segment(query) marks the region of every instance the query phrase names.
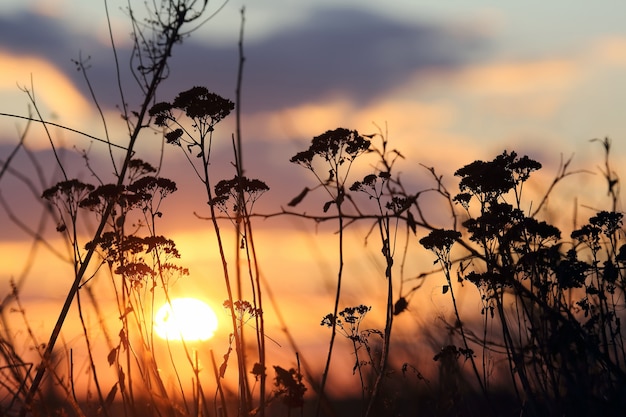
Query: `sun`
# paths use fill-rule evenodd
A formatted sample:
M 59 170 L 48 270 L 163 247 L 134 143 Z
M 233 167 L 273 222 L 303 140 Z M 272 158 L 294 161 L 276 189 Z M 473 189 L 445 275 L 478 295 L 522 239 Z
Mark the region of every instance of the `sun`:
M 218 326 L 217 316 L 211 307 L 202 301 L 196 298 L 179 298 L 172 299 L 170 303 L 165 303 L 157 312 L 154 318 L 154 329 L 158 336 L 167 340 L 201 341 L 209 339 L 212 337 Z

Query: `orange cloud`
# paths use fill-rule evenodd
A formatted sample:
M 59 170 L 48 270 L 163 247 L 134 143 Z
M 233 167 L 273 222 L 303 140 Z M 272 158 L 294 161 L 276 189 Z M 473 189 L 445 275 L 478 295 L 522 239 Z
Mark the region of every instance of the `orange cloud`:
M 301 137 L 311 138 L 322 133 L 327 130 L 339 127 L 352 128 L 347 124 L 347 119 L 355 110 L 353 105 L 346 99 L 337 97 L 323 102 L 313 102 L 281 110 L 277 112 L 260 112 L 246 118 L 246 122 L 257 131 L 267 137 L 271 137 L 279 140 L 283 139 L 290 140 Z
M 0 107 L 5 113 L 24 114 L 29 102 L 28 98 L 20 89 L 26 88 L 33 91 L 37 103 L 44 118 L 51 114 L 58 116 L 61 121 L 66 120 L 76 121 L 85 120 L 90 116 L 90 105 L 88 101 L 62 71 L 48 61 L 35 56 L 23 56 L 0 50 L 0 60 L 3 65 L 3 75 L 0 79 L 0 93 L 7 98 L 4 102 L 0 102 Z
M 392 146 L 404 153 L 407 159 L 435 165 L 443 161 L 448 165 L 461 166 L 484 153 L 484 146 L 492 139 L 486 131 L 478 138 L 472 129 L 488 126 L 488 131 L 502 140 L 528 132 L 530 128 L 551 119 L 563 106 L 568 97 L 588 74 L 576 60 L 551 59 L 514 62 L 508 61 L 470 67 L 452 76 L 434 72 L 426 76 L 422 73 L 416 74 L 413 80 L 373 102 L 365 104 L 353 102 L 345 97 L 337 96 L 318 102 L 308 103 L 274 113 L 257 114 L 248 120 L 260 134 L 278 140 L 309 139 L 329 129 L 339 127 L 354 128 L 363 133 L 372 133 L 376 131 L 375 123 L 383 128 L 387 125 Z M 506 125 L 506 137 L 497 132 Z M 523 131 L 509 132 L 523 127 Z
M 626 66 L 626 37 L 608 37 L 598 40 L 593 46 L 591 63 L 599 61 L 603 63 L 615 66 L 622 67 Z
M 501 94 L 505 95 L 527 93 L 550 90 L 561 90 L 570 87 L 579 75 L 575 63 L 567 60 L 545 60 L 530 62 L 504 62 L 470 68 L 462 73 L 459 78 L 461 85 L 466 89 L 484 94 Z

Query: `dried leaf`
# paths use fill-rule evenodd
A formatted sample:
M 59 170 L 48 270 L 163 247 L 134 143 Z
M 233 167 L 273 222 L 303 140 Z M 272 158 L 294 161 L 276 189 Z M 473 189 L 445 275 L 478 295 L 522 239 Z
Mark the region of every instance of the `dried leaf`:
M 120 367 L 118 367 L 118 382 L 119 386 L 123 388 L 125 385 L 125 375 L 123 369 Z
M 290 201 L 287 205 L 293 207 L 299 204 L 304 198 L 310 190 L 308 187 L 305 187 L 301 193 Z
M 114 364 L 117 356 L 117 354 L 118 348 L 116 347 L 111 350 L 107 356 L 107 359 L 110 366 Z
M 122 345 L 126 351 L 127 350 L 129 345 L 128 340 L 125 333 L 124 329 L 121 329 L 119 333 L 121 347 Z
M 407 223 L 410 228 L 415 235 L 416 233 L 416 223 L 415 219 L 413 215 L 410 211 L 407 211 Z
M 228 351 L 223 355 L 224 361 L 220 366 L 219 370 L 219 374 L 220 378 L 224 378 L 227 366 L 227 361 L 228 363 L 229 356 L 232 350 L 232 347 L 229 346 Z
M 400 314 L 402 312 L 407 309 L 408 305 L 408 301 L 404 297 L 400 297 L 396 303 L 395 302 L 393 314 L 396 315 Z
M 117 383 L 115 383 L 107 395 L 106 400 L 105 398 L 105 403 L 107 407 L 110 407 L 114 400 L 117 392 L 118 387 Z

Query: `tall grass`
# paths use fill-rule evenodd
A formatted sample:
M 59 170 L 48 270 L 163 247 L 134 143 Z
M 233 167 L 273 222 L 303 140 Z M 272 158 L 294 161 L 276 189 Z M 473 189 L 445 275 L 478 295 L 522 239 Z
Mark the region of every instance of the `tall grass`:
M 33 237 L 35 244 L 64 259 L 71 266 L 72 284 L 46 342 L 31 326 L 20 293 L 21 280 L 16 280 L 0 305 L 3 327 L 0 336 L 0 404 L 3 415 L 212 416 L 287 415 L 522 415 L 526 416 L 622 415 L 626 382 L 626 354 L 622 326 L 626 280 L 623 273 L 626 256 L 617 176 L 612 168 L 610 139 L 599 140 L 606 154 L 601 172 L 608 188 L 608 210 L 598 210 L 583 224 L 566 233 L 543 218 L 549 196 L 574 173 L 565 161 L 542 196 L 528 196 L 524 187 L 542 163 L 508 150 L 490 160 L 470 162 L 456 171 L 459 193 L 433 167 L 420 167 L 428 186 L 416 190 L 397 166 L 406 162 L 400 150 L 393 148 L 387 130 L 364 135 L 353 129 L 339 128 L 323 132 L 289 160 L 312 174 L 299 195 L 272 213 L 257 213 L 254 203 L 271 190 L 263 180 L 247 177 L 243 157 L 245 143 L 240 126 L 244 54 L 242 29 L 239 45 L 239 71 L 234 102 L 200 86 L 187 88 L 168 100 L 156 102 L 157 92 L 167 76 L 173 48 L 206 19 L 207 3 L 190 0 L 165 0 L 152 4 L 147 20 L 138 21 L 132 7 L 128 9 L 134 47 L 130 70 L 140 93 L 136 107 L 129 106 L 128 87 L 122 84 L 123 65 L 116 60 L 120 106 L 128 135 L 124 144 L 77 131 L 108 151 L 113 180 L 97 172 L 86 152 L 82 155 L 94 183 L 72 178 L 49 127 L 72 129 L 45 121 L 31 88 L 25 89 L 34 113 L 22 118 L 29 120 L 14 149 L 2 163 L 0 177 L 13 174 L 38 196 L 45 210 L 38 229 L 9 211 L 10 219 Z M 183 341 L 177 354 L 171 344 L 164 360 L 157 351 L 152 321 L 160 298 L 170 302 L 171 284 L 189 274 L 174 241 L 160 234 L 165 200 L 177 192 L 177 183 L 160 176 L 161 168 L 144 160 L 135 146 L 140 135 L 154 132 L 187 159 L 189 177 L 207 201 L 208 221 L 220 261 L 230 328 L 221 361 L 210 351 L 215 391 L 208 392 L 196 349 Z M 320 357 L 303 357 L 269 282 L 263 279 L 253 220 L 287 216 L 334 225 L 336 244 L 330 251 L 336 255 L 333 298 L 319 324 L 329 329 L 327 349 Z M 452 314 L 416 337 L 433 339 L 432 364 L 425 370 L 422 352 L 406 343 L 424 346 L 423 340 L 409 340 L 410 329 L 396 327 L 399 317 L 420 312 L 419 291 L 426 279 L 440 279 L 437 287 L 449 300 Z M 364 231 L 366 244 L 376 240 L 381 290 L 362 303 L 350 303 L 345 282 L 354 276 L 346 262 L 350 235 Z M 31 123 L 43 124 L 62 180 L 48 185 L 43 174 L 37 183 L 21 174 L 12 161 L 19 152 L 29 153 L 24 143 Z M 74 357 L 78 345 L 60 339 L 71 307 L 75 306 L 88 365 L 86 397 L 79 394 Z M 266 315 L 271 308 L 280 319 L 294 358 L 289 365 L 269 363 Z M 233 159 L 231 177 L 218 179 L 213 169 L 215 139 L 229 136 L 220 123 L 235 110 L 235 133 L 230 137 Z M 344 409 L 332 371 L 340 361 L 353 363 L 352 374 L 359 393 Z M 37 364 L 24 358 L 8 323 L 11 310 L 19 312 L 29 344 L 37 354 Z M 44 222 L 52 220 L 66 245 L 64 253 L 43 238 Z M 103 283 L 112 291 L 117 311 L 103 309 L 96 293 Z M 106 359 L 97 356 L 102 344 L 85 312 L 95 313 L 106 344 Z M 462 298 L 470 296 L 479 301 L 477 311 L 461 307 Z M 85 62 L 77 60 L 77 67 L 93 92 Z M 108 122 L 94 93 L 94 103 L 107 133 Z M 175 384 L 167 382 L 162 371 L 172 366 Z M 338 344 L 348 345 L 348 357 L 339 356 Z M 314 211 L 297 211 L 305 198 Z M 236 379 L 232 385 L 227 372 L 235 368 Z M 117 316 L 113 331 L 106 317 Z M 11 208 L 3 195 L 1 202 L 7 211 Z M 33 158 L 36 171 L 42 166 Z

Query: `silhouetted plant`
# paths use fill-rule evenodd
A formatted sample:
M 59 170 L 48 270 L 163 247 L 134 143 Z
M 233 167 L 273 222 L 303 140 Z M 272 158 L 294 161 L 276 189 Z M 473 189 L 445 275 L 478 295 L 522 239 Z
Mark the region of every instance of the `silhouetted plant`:
M 323 212 L 327 212 L 333 204 L 337 208 L 339 227 L 339 264 L 333 316 L 337 316 L 340 299 L 343 270 L 343 242 L 344 222 L 342 206 L 346 195 L 345 185 L 352 165 L 355 159 L 369 149 L 370 141 L 361 136 L 356 130 L 349 130 L 342 127 L 322 134 L 313 138 L 308 149 L 298 153 L 291 158 L 291 162 L 302 166 L 312 172 L 321 186 L 331 198 L 323 206 Z M 326 363 L 320 388 L 321 399 L 325 395 L 324 391 L 331 361 L 336 333 L 336 324 L 334 321 L 331 327 L 331 335 Z M 315 166 L 313 161 L 319 158 L 323 160 L 328 167 L 328 178 L 324 179 Z M 301 194 L 292 201 L 289 205 L 295 205 L 301 201 L 308 191 L 308 186 Z M 318 414 L 320 409 L 321 401 L 318 405 Z
M 471 396 L 474 380 L 487 402 L 486 413 L 536 416 L 621 415 L 626 404 L 626 348 L 622 329 L 626 294 L 626 250 L 622 213 L 618 211 L 619 179 L 610 163 L 611 140 L 598 140 L 605 150 L 604 166 L 600 169 L 608 188 L 611 210 L 595 210 L 586 223 L 566 232 L 540 217 L 556 184 L 571 173 L 565 161 L 538 205 L 525 192 L 526 183 L 543 165 L 528 157 L 507 150 L 487 161 L 476 160 L 455 171 L 460 192 L 453 195 L 434 168 L 424 167 L 433 185 L 416 191 L 404 186 L 395 164 L 405 156 L 390 147 L 387 134 L 360 135 L 358 131 L 338 127 L 313 138 L 308 148 L 289 159 L 314 174 L 317 184 L 305 188 L 287 204 L 295 208 L 315 189 L 325 190 L 319 215 L 284 211 L 266 216 L 295 215 L 318 222 L 336 220 L 338 225 L 338 267 L 333 309 L 320 323 L 332 331 L 319 387 L 310 382 L 319 397 L 316 414 L 329 398 L 327 382 L 337 332 L 351 341 L 354 357 L 353 376 L 358 371 L 361 388 L 362 415 L 396 415 L 395 398 L 403 394 L 392 391 L 398 375 L 407 393 L 406 374 L 413 373 L 418 381 L 428 381 L 410 362 L 419 359 L 416 351 L 407 358 L 391 354 L 394 317 L 421 308 L 410 298 L 419 291 L 426 277 L 443 272 L 442 294 L 449 294 L 454 312 L 453 323 L 442 317 L 446 340 L 440 339 L 431 359 L 438 364 L 440 392 L 428 394 L 439 398 L 436 413 L 447 415 L 472 413 L 471 404 L 483 402 Z M 186 399 L 184 384 L 177 373 L 178 393 L 166 386 L 156 359 L 151 321 L 157 291 L 169 301 L 169 284 L 190 272 L 176 263 L 181 256 L 174 242 L 156 231 L 163 216 L 162 201 L 178 189 L 174 182 L 159 176 L 160 170 L 136 156 L 135 142 L 148 125 L 160 129 L 163 141 L 181 149 L 203 187 L 218 246 L 227 296 L 224 304 L 233 325 L 221 366 L 213 365 L 224 413 L 228 410 L 222 387 L 233 349 L 237 356 L 237 415 L 265 415 L 267 403 L 280 398 L 290 414 L 297 407 L 303 416 L 307 388 L 303 380 L 315 381 L 315 374 L 292 367 L 274 366 L 274 381 L 267 381 L 263 294 L 252 224 L 255 202 L 270 189 L 266 182 L 244 175 L 240 129 L 233 138 L 233 178 L 215 180 L 210 169 L 213 140 L 217 125 L 235 110 L 239 119 L 239 105 L 198 85 L 181 92 L 171 101 L 155 102 L 157 88 L 168 75 L 173 48 L 188 34 L 182 28 L 199 19 L 209 2 L 168 0 L 148 4 L 148 19 L 139 22 L 130 8 L 133 45 L 131 72 L 141 92 L 140 102 L 133 111 L 118 74 L 120 109 L 129 134 L 124 146 L 110 142 L 105 117 L 94 97 L 106 131 L 104 139 L 76 132 L 108 146 L 114 178 L 103 181 L 91 167 L 86 151 L 82 153 L 95 185 L 69 177 L 47 128 L 51 124 L 42 118 L 31 90 L 25 89 L 36 113 L 48 136 L 62 180 L 39 193 L 65 240 L 74 280 L 47 344 L 38 340 L 27 323 L 15 283 L 10 294 L 40 361 L 33 373 L 3 332 L 0 338 L 0 383 L 10 394 L 9 409 L 19 407 L 22 415 L 65 413 L 46 404 L 42 382 L 46 371 L 65 397 L 67 409 L 80 416 L 93 407 L 91 387 L 84 406 L 75 395 L 71 344 L 66 346 L 70 376 L 63 375 L 53 351 L 71 305 L 76 304 L 88 357 L 89 379 L 95 386 L 97 414 L 112 415 L 112 405 L 120 399 L 124 416 L 142 415 L 144 401 L 151 413 L 162 415 L 208 415 L 197 360 L 183 344 L 193 376 L 193 400 Z M 362 304 L 340 310 L 344 277 L 345 234 L 349 226 L 364 221 L 371 225 L 364 242 L 377 230 L 384 264 L 385 296 L 384 329 L 361 329 L 365 315 L 381 314 Z M 107 364 L 115 377 L 112 387 L 101 386 L 106 369 L 95 365 L 93 338 L 84 315 L 82 296 L 88 295 L 100 321 L 107 313 L 99 312 L 91 285 L 107 272 L 117 305 L 117 337 L 111 337 L 105 324 L 100 325 L 108 344 Z M 436 269 L 404 276 L 406 258 L 414 257 L 416 235 L 422 248 L 434 252 Z M 507 364 L 500 372 L 508 378 L 517 402 L 510 408 L 498 409 L 499 386 L 492 381 L 497 363 Z M 232 264 L 222 241 L 221 220 L 229 220 L 237 243 Z M 460 311 L 458 299 L 472 290 L 479 294 L 478 320 L 472 320 L 474 311 Z M 365 153 L 375 158 L 368 173 L 356 182 L 350 177 L 355 163 Z M 448 213 L 448 224 L 440 225 L 430 219 L 435 205 L 441 220 Z M 74 61 L 87 80 L 88 61 Z M 428 194 L 439 199 L 425 208 L 423 197 Z M 242 50 L 236 101 L 240 98 Z M 121 165 L 112 151 L 124 151 Z M 464 374 L 461 364 L 471 364 L 471 373 Z M 0 172 L 8 172 L 13 152 Z M 246 341 L 253 328 L 255 345 Z M 24 226 L 36 240 L 42 235 Z M 2 301 L 2 320 L 9 302 Z
M 274 381 L 274 385 L 275 387 L 273 393 L 276 398 L 280 398 L 289 410 L 287 415 L 291 415 L 291 409 L 296 408 L 302 408 L 304 404 L 304 395 L 307 389 L 302 380 L 303 378 L 299 371 L 293 368 L 287 370 L 278 366 L 274 366 L 276 375 Z
M 235 176 L 232 180 L 221 180 L 215 186 L 215 197 L 210 202 L 210 204 L 219 206 L 222 211 L 228 214 L 227 203 L 229 200 L 234 201 L 232 209 L 234 213 L 239 213 L 243 210 L 238 205 L 242 203 L 247 206 L 247 211 L 251 212 L 254 204 L 259 197 L 270 188 L 262 181 L 257 179 L 249 179 L 245 177 L 239 177 Z
M 461 193 L 453 199 L 463 206 L 470 217 L 462 223 L 472 240 L 481 250 L 471 254 L 474 267 L 471 271 L 465 266 L 461 277 L 475 284 L 482 295 L 485 330 L 489 319 L 497 319 L 501 330 L 514 386 L 519 382 L 523 391 L 528 413 L 571 413 L 576 407 L 588 413 L 600 394 L 591 385 L 616 395 L 615 386 L 624 376 L 618 365 L 623 359 L 623 343 L 618 335 L 621 331 L 617 311 L 620 307 L 610 295 L 615 289 L 611 281 L 617 278 L 614 258 L 616 234 L 621 227 L 621 214 L 602 212 L 591 218 L 589 223 L 572 232 L 571 238 L 585 245 L 593 260 L 590 264 L 580 260 L 575 247 L 562 253 L 561 231 L 556 227 L 528 216 L 522 208 L 522 189 L 531 172 L 542 166 L 528 157 L 518 158 L 515 153 L 505 152 L 489 162 L 477 161 L 456 171 L 461 178 L 460 185 Z M 479 215 L 471 217 L 472 201 L 475 197 L 479 205 Z M 576 312 L 581 310 L 587 322 L 579 322 Z M 483 338 L 483 349 L 487 348 L 486 329 Z M 601 264 L 601 252 L 609 258 Z M 513 206 L 506 201 L 510 195 L 513 199 Z M 477 260 L 483 265 L 478 269 Z M 512 302 L 512 309 L 505 307 Z
M 351 341 L 355 358 L 355 363 L 352 370 L 354 375 L 358 371 L 361 387 L 362 399 L 363 405 L 365 405 L 366 393 L 370 392 L 374 387 L 368 388 L 365 382 L 362 367 L 370 364 L 377 375 L 380 372 L 372 356 L 368 338 L 372 334 L 376 334 L 382 337 L 381 331 L 367 330 L 361 331 L 360 326 L 366 314 L 371 310 L 371 306 L 359 305 L 352 307 L 347 307 L 340 311 L 337 316 L 329 313 L 322 320 L 320 325 L 331 328 L 335 327 L 344 337 Z M 367 360 L 362 359 L 362 356 L 359 356 L 359 352 L 362 348 L 366 348 Z
M 221 232 L 215 210 L 219 209 L 233 219 L 241 249 L 245 251 L 248 262 L 248 273 L 252 295 L 251 308 L 257 313 L 251 316 L 255 319 L 256 325 L 257 350 L 259 357 L 255 365 L 258 369 L 265 369 L 265 335 L 260 282 L 249 214 L 256 200 L 270 188 L 262 181 L 241 175 L 243 168 L 235 165 L 236 174 L 233 179 L 217 181 L 214 186 L 209 168 L 211 157 L 212 142 L 216 124 L 229 115 L 234 108 L 233 102 L 209 91 L 206 87 L 197 86 L 180 93 L 171 103 L 165 102 L 156 103 L 149 111 L 154 118 L 154 124 L 165 129 L 164 138 L 168 143 L 186 150 L 185 155 L 204 187 L 211 215 L 210 219 L 216 234 L 228 296 L 225 305 L 230 311 L 233 330 L 232 336 L 237 354 L 240 390 L 239 409 L 241 413 L 247 413 L 251 408 L 252 394 L 249 387 L 244 330 L 238 310 L 240 301 L 235 301 L 226 255 L 222 242 Z M 252 373 L 260 379 L 260 413 L 264 414 L 265 380 L 267 376 L 263 373 Z M 237 251 L 236 256 L 237 297 L 243 297 L 239 256 Z M 191 130 L 185 126 L 184 121 L 191 121 Z M 227 204 L 231 200 L 233 212 L 229 211 Z M 235 156 L 243 150 L 234 148 Z M 188 157 L 195 151 L 195 159 Z M 176 110 L 185 114 L 177 114 Z

